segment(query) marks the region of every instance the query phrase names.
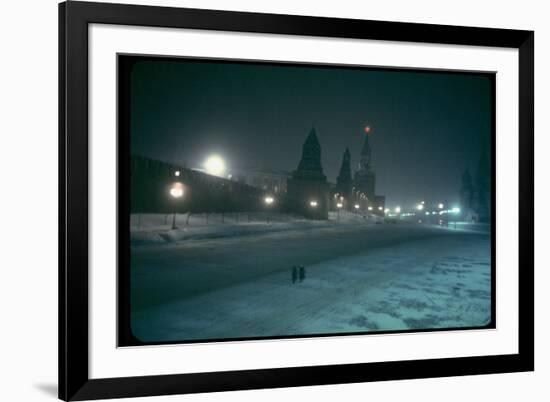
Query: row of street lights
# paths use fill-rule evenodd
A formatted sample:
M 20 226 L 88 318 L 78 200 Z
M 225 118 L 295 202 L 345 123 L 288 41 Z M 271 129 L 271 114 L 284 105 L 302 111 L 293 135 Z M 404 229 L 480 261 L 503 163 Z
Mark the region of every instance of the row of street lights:
M 170 196 L 176 200 L 182 198 L 184 195 L 184 185 L 179 182 L 174 182 L 170 188 L 169 192 Z M 437 206 L 439 215 L 450 213 L 456 214 L 460 213 L 460 208 L 455 207 L 450 210 L 444 210 L 444 204 L 440 202 Z M 264 199 L 264 203 L 269 207 L 275 203 L 275 198 L 271 196 L 266 196 Z M 336 204 L 338 215 L 338 221 L 340 218 L 340 211 L 343 207 L 343 197 L 340 197 L 340 199 Z M 318 204 L 318 200 L 310 200 L 308 205 L 312 208 L 317 208 Z M 425 208 L 425 202 L 423 201 L 416 206 L 417 211 L 423 211 Z M 172 224 L 172 229 L 176 229 L 176 207 L 174 210 Z M 390 214 L 391 210 L 389 208 L 383 209 L 382 205 L 378 207 L 379 212 L 383 210 L 386 215 Z M 394 209 L 395 214 L 400 215 L 401 213 L 401 207 L 397 205 Z M 355 210 L 359 210 L 361 205 L 357 203 L 353 205 Z M 176 177 L 180 177 L 180 171 L 175 171 L 174 174 Z M 373 211 L 373 206 L 367 206 L 368 211 Z M 436 210 L 431 212 L 433 215 L 437 214 Z M 426 216 L 430 214 L 430 212 L 426 212 Z M 269 222 L 269 216 L 268 218 L 268 224 Z
M 453 213 L 451 214 L 459 214 L 461 211 L 459 207 L 454 207 L 451 209 L 444 209 L 445 205 L 442 203 L 437 203 L 437 210 L 431 211 L 426 211 L 424 215 L 435 215 L 439 214 L 440 215 Z M 418 211 L 424 211 L 426 208 L 425 202 L 423 201 L 416 205 L 415 209 Z M 394 208 L 394 214 L 401 215 L 401 207 L 398 206 Z M 385 214 L 390 214 L 391 210 L 388 208 L 385 209 Z M 414 213 L 407 213 L 402 216 L 416 215 Z

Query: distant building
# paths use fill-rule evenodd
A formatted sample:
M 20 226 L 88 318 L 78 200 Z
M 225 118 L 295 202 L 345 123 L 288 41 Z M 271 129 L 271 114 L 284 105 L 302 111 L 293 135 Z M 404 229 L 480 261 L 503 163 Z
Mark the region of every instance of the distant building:
M 291 173 L 283 170 L 260 168 L 249 168 L 245 169 L 237 169 L 232 172 L 230 179 L 262 190 L 267 193 L 277 196 L 286 196 L 287 190 L 287 180 L 291 177 Z
M 463 217 L 467 220 L 476 220 L 476 214 L 474 206 L 474 189 L 471 176 L 467 168 L 462 175 L 462 182 L 460 192 L 460 203 Z
M 335 204 L 342 204 L 342 208 L 346 209 L 348 210 L 352 208 L 351 202 L 352 200 L 352 196 L 353 182 L 351 170 L 351 156 L 348 148 L 344 151 L 342 162 L 334 191 L 334 198 Z M 333 209 L 335 206 L 333 204 Z
M 292 177 L 288 180 L 287 189 L 288 201 L 291 210 L 301 214 L 312 219 L 328 219 L 329 199 L 329 186 L 321 164 L 321 147 L 314 128 L 312 128 L 302 148 L 302 155 L 297 169 L 292 173 Z
M 491 172 L 488 154 L 487 153 L 486 148 L 483 148 L 480 157 L 476 174 L 475 191 L 476 211 L 478 215 L 478 221 L 483 222 L 490 222 L 491 214 Z
M 464 219 L 482 222 L 490 222 L 492 213 L 491 208 L 491 175 L 489 159 L 486 148 L 483 148 L 479 160 L 474 182 L 468 170 L 465 171 L 462 177 L 462 182 L 460 191 L 460 195 L 462 215 Z

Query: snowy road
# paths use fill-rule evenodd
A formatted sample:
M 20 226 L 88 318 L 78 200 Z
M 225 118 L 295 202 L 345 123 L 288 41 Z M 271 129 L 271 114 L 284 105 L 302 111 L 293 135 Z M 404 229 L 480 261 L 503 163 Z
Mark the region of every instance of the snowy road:
M 299 334 L 332 333 L 421 328 L 483 326 L 490 320 L 490 235 L 415 224 L 396 224 L 392 225 L 338 226 L 219 239 L 189 241 L 133 248 L 131 281 L 132 329 L 135 336 L 142 341 L 166 341 L 294 335 Z M 304 282 L 292 283 L 292 265 L 303 265 L 307 271 Z

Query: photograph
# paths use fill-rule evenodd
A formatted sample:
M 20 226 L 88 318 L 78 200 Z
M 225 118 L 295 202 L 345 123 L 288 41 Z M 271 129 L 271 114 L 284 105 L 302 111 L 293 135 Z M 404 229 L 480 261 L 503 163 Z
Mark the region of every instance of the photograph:
M 118 342 L 120 346 L 439 331 L 495 329 L 495 73 L 486 72 L 225 59 L 118 54 Z

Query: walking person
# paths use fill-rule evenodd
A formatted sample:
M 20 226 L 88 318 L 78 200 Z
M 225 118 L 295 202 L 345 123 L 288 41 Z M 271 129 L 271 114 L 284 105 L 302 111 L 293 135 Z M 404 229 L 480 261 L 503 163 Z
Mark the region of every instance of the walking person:
M 299 282 L 302 282 L 305 278 L 306 274 L 305 272 L 305 268 L 304 266 L 300 266 L 299 269 Z

